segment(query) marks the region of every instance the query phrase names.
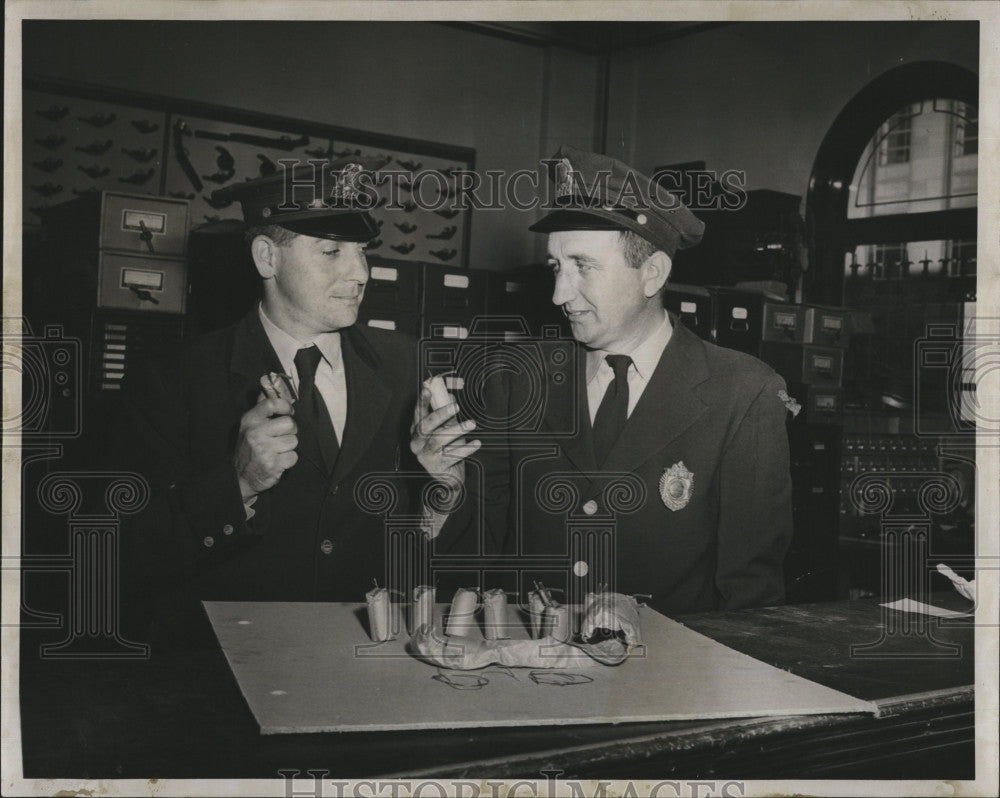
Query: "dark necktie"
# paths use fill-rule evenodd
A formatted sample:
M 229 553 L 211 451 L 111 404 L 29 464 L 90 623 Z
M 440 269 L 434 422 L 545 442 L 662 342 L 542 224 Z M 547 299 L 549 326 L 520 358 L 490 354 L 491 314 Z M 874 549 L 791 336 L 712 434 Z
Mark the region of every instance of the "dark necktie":
M 325 465 L 327 472 L 331 472 L 340 449 L 335 432 L 327 407 L 315 385 L 315 373 L 322 356 L 317 346 L 313 345 L 297 351 L 294 359 L 299 381 L 295 418 L 298 428 L 299 452 L 319 465 Z
M 608 355 L 605 359 L 615 374 L 607 389 L 594 419 L 593 430 L 594 450 L 598 467 L 603 464 L 626 423 L 629 399 L 628 379 L 628 370 L 633 361 L 628 355 Z

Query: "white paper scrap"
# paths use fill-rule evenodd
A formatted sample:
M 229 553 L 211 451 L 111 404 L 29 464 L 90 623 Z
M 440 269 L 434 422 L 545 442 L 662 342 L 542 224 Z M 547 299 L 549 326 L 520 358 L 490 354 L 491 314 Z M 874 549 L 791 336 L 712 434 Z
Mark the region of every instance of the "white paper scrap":
M 949 610 L 906 598 L 889 603 L 882 603 L 880 606 L 904 612 L 917 613 L 937 617 L 947 618 L 968 617 L 972 617 L 974 613 L 968 612 L 962 612 Z

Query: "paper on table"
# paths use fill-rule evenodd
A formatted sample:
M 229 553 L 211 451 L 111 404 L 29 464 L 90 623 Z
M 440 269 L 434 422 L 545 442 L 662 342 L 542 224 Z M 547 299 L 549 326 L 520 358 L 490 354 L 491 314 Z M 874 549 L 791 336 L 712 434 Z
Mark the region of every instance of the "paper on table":
M 638 722 L 839 713 L 875 713 L 876 705 L 817 684 L 728 648 L 647 608 L 642 608 L 642 652 L 619 665 L 530 670 L 495 666 L 471 672 L 432 667 L 414 658 L 403 638 L 371 644 L 365 630 L 363 604 L 205 602 L 204 606 L 240 688 L 263 734 L 402 729 L 440 729 Z M 546 648 L 544 640 L 530 640 L 523 611 L 508 604 L 508 630 L 512 639 Z M 477 645 L 484 641 L 477 622 L 466 637 L 452 640 Z M 437 629 L 447 605 L 436 606 L 434 622 Z
M 916 613 L 945 618 L 972 617 L 974 613 L 948 610 L 906 598 L 889 603 L 882 603 L 880 606 L 904 612 Z

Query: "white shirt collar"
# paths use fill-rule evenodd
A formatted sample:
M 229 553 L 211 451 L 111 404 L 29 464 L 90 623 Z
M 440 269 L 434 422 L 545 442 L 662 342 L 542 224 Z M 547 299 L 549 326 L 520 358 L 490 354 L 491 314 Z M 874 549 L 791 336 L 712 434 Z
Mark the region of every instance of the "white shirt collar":
M 286 332 L 269 319 L 264 310 L 261 302 L 258 309 L 263 328 L 276 353 L 286 375 L 298 375 L 294 369 L 294 359 L 298 350 L 315 344 L 319 349 L 323 357 L 334 371 L 338 370 L 342 365 L 340 332 L 322 333 L 310 341 L 300 341 Z
M 630 354 L 635 370 L 641 379 L 648 382 L 659 362 L 663 352 L 672 335 L 672 326 L 665 310 L 661 324 L 641 343 L 631 353 L 613 353 L 617 354 Z M 602 365 L 606 365 L 605 358 L 610 352 L 603 350 L 589 350 L 586 357 L 586 376 L 588 384 L 594 379 Z

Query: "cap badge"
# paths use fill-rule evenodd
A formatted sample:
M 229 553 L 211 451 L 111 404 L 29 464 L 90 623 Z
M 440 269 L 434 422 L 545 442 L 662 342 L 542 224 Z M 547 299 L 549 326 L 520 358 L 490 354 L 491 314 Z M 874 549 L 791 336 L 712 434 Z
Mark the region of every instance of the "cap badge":
M 361 194 L 361 182 L 360 178 L 365 168 L 360 164 L 352 162 L 344 166 L 342 170 L 335 176 L 335 184 L 329 200 L 336 202 L 352 203 Z
M 682 460 L 664 470 L 659 482 L 659 490 L 661 498 L 667 508 L 674 511 L 684 508 L 690 501 L 694 484 L 694 474 L 685 467 Z
M 561 158 L 555 165 L 555 188 L 557 198 L 562 198 L 571 197 L 575 194 L 574 175 L 574 171 L 570 161 L 566 158 Z

